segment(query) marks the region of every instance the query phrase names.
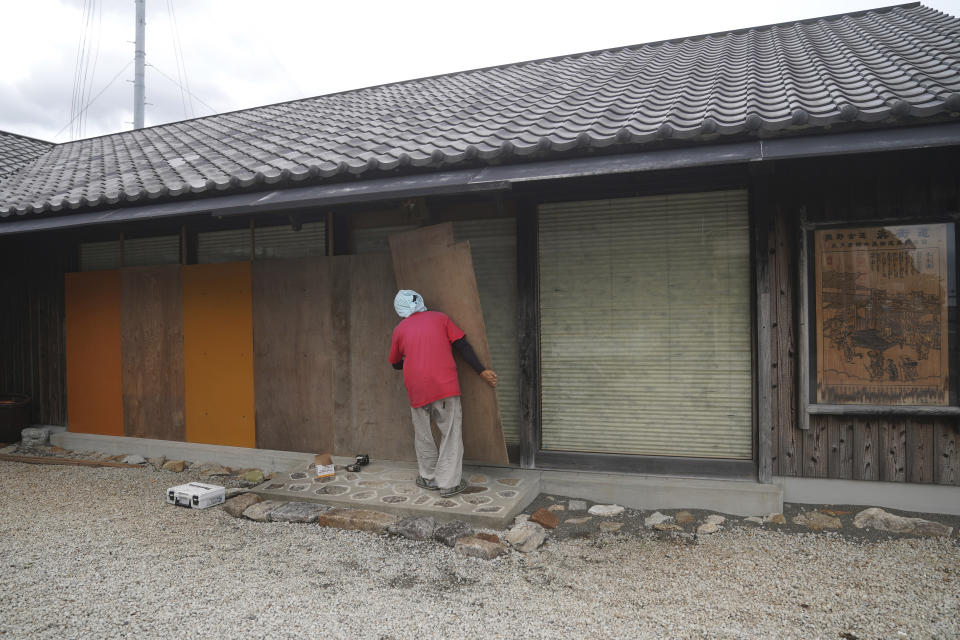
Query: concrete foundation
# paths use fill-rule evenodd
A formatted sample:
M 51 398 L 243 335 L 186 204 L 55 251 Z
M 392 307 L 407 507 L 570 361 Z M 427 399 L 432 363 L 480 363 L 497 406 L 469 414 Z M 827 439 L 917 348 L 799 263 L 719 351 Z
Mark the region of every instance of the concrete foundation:
M 776 485 L 745 481 L 688 478 L 590 472 L 558 471 L 541 471 L 541 492 L 586 499 L 596 502 L 614 503 L 633 508 L 646 510 L 683 508 L 712 510 L 720 513 L 745 516 L 782 512 L 783 496 L 781 488 Z
M 704 479 L 594 472 L 523 470 L 523 476 L 534 496 L 538 492 L 567 496 L 602 503 L 614 503 L 637 509 L 693 508 L 710 510 L 732 515 L 762 515 L 782 511 L 783 500 L 792 501 L 778 484 L 765 485 L 750 481 Z M 199 462 L 214 462 L 236 468 L 259 468 L 267 472 L 304 472 L 313 461 L 313 454 L 126 437 L 71 433 L 64 431 L 51 434 L 51 443 L 70 450 L 90 450 L 113 454 L 139 454 L 145 457 L 164 457 Z M 475 472 L 492 475 L 517 469 L 484 466 L 470 469 Z M 930 485 L 911 485 L 922 491 L 939 489 Z M 839 504 L 839 499 L 828 498 L 814 502 Z M 352 463 L 353 459 L 335 458 L 337 464 Z M 865 483 L 889 488 L 891 483 Z M 823 481 L 831 487 L 844 481 Z M 412 467 L 409 463 L 396 462 L 389 464 Z M 296 492 L 283 498 L 296 500 Z M 884 504 L 869 501 L 862 504 Z M 375 508 L 368 505 L 359 508 Z M 956 488 L 947 489 L 956 493 Z
M 785 477 L 774 477 L 774 482 L 783 488 L 784 501 L 803 504 L 833 504 L 875 506 L 922 513 L 936 513 L 960 515 L 960 487 L 941 485 L 826 479 Z

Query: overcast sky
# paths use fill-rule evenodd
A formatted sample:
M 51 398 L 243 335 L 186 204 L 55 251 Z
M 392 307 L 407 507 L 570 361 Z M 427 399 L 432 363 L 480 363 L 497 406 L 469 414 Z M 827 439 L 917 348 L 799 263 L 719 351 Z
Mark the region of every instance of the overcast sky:
M 433 1 L 231 0 L 147 0 L 146 59 L 146 126 L 334 92 L 480 67 L 886 6 L 884 0 L 810 0 L 803 2 L 713 0 L 660 2 L 486 0 L 479 2 Z M 0 5 L 2 72 L 0 76 L 0 129 L 58 142 L 132 129 L 134 30 L 135 0 L 4 0 Z M 70 125 L 78 55 L 86 38 L 86 116 Z M 955 16 L 960 15 L 960 0 L 928 0 L 923 4 Z M 179 72 L 174 37 L 178 36 L 185 74 Z M 193 97 L 190 105 L 178 85 L 188 85 Z M 97 7 L 93 19 L 85 24 L 85 8 Z

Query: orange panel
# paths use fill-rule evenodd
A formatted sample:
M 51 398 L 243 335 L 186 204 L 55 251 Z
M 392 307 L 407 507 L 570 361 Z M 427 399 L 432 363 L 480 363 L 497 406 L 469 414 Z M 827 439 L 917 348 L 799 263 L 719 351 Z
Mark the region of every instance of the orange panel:
M 251 266 L 249 262 L 191 265 L 183 266 L 183 325 L 185 384 L 186 436 L 188 442 L 254 447 L 255 439 L 251 287 Z
M 118 435 L 124 435 L 122 394 L 121 317 L 122 284 L 120 270 L 65 273 L 65 320 L 68 429 L 72 432 Z

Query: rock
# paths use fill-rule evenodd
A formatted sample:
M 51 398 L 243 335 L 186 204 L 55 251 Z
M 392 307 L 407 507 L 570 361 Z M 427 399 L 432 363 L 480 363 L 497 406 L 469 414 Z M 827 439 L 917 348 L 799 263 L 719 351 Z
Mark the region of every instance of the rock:
M 761 517 L 755 516 L 752 516 L 744 518 L 744 521 L 762 525 L 764 523 L 764 519 Z
M 266 500 L 252 505 L 245 510 L 242 515 L 246 518 L 259 522 L 266 522 L 270 521 L 270 513 L 275 509 L 287 503 L 282 501 Z
M 504 539 L 515 549 L 523 553 L 528 553 L 537 549 L 544 541 L 546 537 L 546 532 L 539 524 L 532 522 L 526 522 L 516 525 L 507 532 Z
M 315 503 L 297 502 L 289 502 L 272 509 L 269 516 L 270 521 L 277 522 L 311 523 L 316 521 L 319 515 L 330 509 L 329 507 Z
M 136 454 L 132 454 L 124 457 L 122 462 L 126 464 L 138 465 L 146 463 L 147 461 L 143 456 Z
M 587 507 L 586 501 L 582 500 L 570 500 L 567 505 L 568 511 L 586 511 Z
M 803 512 L 793 518 L 792 520 L 794 524 L 805 526 L 817 532 L 826 528 L 833 529 L 840 529 L 842 524 L 839 518 L 827 515 L 816 510 L 811 512 Z
M 675 519 L 678 524 L 686 524 L 690 523 L 694 521 L 694 516 L 688 511 L 680 511 L 675 515 Z
M 708 522 L 701 525 L 697 528 L 697 535 L 711 534 L 716 532 L 720 530 L 721 528 L 720 524 Z
M 21 441 L 24 446 L 32 447 L 33 446 L 42 446 L 48 444 L 51 432 L 51 429 L 42 427 L 29 427 L 21 430 Z
M 786 520 L 785 516 L 781 513 L 772 513 L 764 517 L 763 521 L 766 523 L 781 525 L 786 524 Z
M 547 510 L 551 512 L 561 512 L 566 510 L 566 509 L 565 505 L 559 504 L 555 504 L 548 507 Z
M 601 522 L 597 527 L 602 531 L 610 533 L 619 531 L 622 527 L 624 523 L 620 522 Z
M 369 531 L 379 533 L 387 533 L 388 527 L 398 521 L 398 516 L 376 511 L 341 508 L 333 508 L 320 514 L 316 521 L 318 525 L 343 529 Z
M 479 532 L 474 534 L 475 537 L 494 543 L 501 543 L 500 537 L 495 534 L 484 532 Z
M 236 496 L 248 493 L 248 489 L 240 487 L 229 487 L 225 489 L 225 498 L 229 499 Z
M 209 463 L 202 466 L 200 470 L 200 476 L 204 477 L 227 476 L 231 474 L 230 469 L 221 465 L 214 463 Z
M 529 521 L 530 517 L 529 514 L 522 514 L 522 513 L 515 516 L 514 521 L 514 525 L 516 525 Z
M 546 528 L 551 529 L 555 528 L 559 523 L 559 518 L 552 512 L 544 508 L 539 508 L 530 517 L 530 521 L 541 525 Z
M 434 533 L 436 526 L 435 520 L 431 517 L 408 517 L 397 521 L 389 526 L 387 530 L 390 534 L 401 536 L 413 540 L 428 540 L 433 538 Z
M 235 518 L 241 517 L 247 508 L 263 500 L 259 495 L 251 493 L 245 493 L 231 498 L 224 503 L 223 509 L 230 515 Z
M 668 521 L 673 520 L 673 517 L 661 513 L 658 511 L 644 519 L 644 523 L 646 527 L 651 527 Z
M 726 518 L 723 516 L 715 514 L 711 514 L 705 518 L 705 524 L 713 524 L 720 525 L 724 523 Z
M 170 471 L 179 473 L 184 471 L 186 467 L 186 462 L 181 460 L 173 461 L 174 460 L 169 460 L 164 462 L 161 468 L 165 471 Z
M 576 525 L 579 524 L 583 524 L 593 519 L 589 516 L 583 516 L 585 517 L 569 518 L 564 521 L 564 524 L 572 524 Z
M 680 525 L 666 522 L 664 522 L 653 525 L 653 529 L 660 531 L 682 531 L 683 529 Z
M 507 546 L 502 543 L 496 543 L 474 536 L 466 536 L 457 540 L 454 548 L 457 553 L 469 557 L 474 557 L 489 560 L 493 559 L 507 552 Z
M 444 544 L 449 547 L 454 547 L 457 539 L 473 534 L 473 529 L 466 523 L 462 521 L 456 520 L 437 526 L 434 530 L 433 536 L 435 540 Z
M 624 507 L 617 505 L 598 505 L 591 506 L 587 513 L 597 516 L 603 516 L 607 517 L 619 515 L 624 511 Z
M 879 508 L 868 508 L 856 514 L 853 524 L 858 528 L 869 528 L 901 534 L 906 534 L 922 536 L 939 536 L 948 537 L 952 534 L 953 528 L 939 523 L 919 518 L 913 518 L 894 515 Z
M 163 456 L 148 458 L 147 462 L 152 465 L 155 470 L 160 470 L 163 466 L 167 459 Z
M 253 484 L 260 484 L 265 481 L 264 475 L 262 471 L 258 469 L 253 469 L 244 473 L 243 477 L 246 482 Z

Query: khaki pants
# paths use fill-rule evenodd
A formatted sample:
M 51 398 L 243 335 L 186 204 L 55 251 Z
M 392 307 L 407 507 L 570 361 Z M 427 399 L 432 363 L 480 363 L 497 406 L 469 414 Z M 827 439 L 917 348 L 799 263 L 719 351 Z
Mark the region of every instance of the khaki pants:
M 463 447 L 462 438 L 462 410 L 459 396 L 452 396 L 418 408 L 411 408 L 412 417 L 415 433 L 415 448 L 420 474 L 425 479 L 434 479 L 441 488 L 454 488 L 460 483 L 462 470 Z M 441 434 L 439 450 L 436 445 L 431 428 L 431 418 L 435 421 Z

